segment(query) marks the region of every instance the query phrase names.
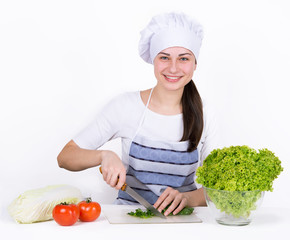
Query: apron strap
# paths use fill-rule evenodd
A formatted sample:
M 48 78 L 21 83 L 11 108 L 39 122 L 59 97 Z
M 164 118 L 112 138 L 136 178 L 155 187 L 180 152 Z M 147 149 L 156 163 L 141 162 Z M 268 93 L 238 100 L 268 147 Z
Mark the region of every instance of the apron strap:
M 146 113 L 149 105 L 150 99 L 151 99 L 154 88 L 155 87 L 153 87 L 150 92 L 146 105 L 144 110 L 140 121 L 137 129 L 134 135 L 131 140 L 131 143 L 136 136 L 140 130 L 145 118 Z

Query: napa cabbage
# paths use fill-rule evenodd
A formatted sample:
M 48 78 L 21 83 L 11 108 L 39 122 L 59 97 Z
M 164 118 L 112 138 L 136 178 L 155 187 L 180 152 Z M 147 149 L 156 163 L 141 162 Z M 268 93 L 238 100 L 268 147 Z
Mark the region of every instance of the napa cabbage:
M 78 188 L 68 185 L 51 185 L 43 188 L 34 189 L 26 191 L 18 196 L 8 207 L 8 211 L 11 216 L 16 222 L 21 223 L 31 223 L 45 221 L 53 219 L 52 214 L 53 208 L 58 204 L 63 202 L 75 204 L 79 202 L 83 199 L 81 192 Z

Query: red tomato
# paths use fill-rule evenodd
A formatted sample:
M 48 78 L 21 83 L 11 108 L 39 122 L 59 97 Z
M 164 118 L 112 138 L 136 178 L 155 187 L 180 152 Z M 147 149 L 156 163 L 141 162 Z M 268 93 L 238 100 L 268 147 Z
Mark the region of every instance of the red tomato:
M 72 225 L 76 223 L 79 217 L 80 213 L 78 206 L 76 204 L 72 204 L 62 203 L 57 205 L 56 205 L 53 210 L 53 217 L 56 222 L 60 225 L 63 226 L 68 226 Z
M 81 201 L 78 205 L 80 212 L 80 214 L 79 219 L 84 222 L 88 222 L 95 221 L 100 215 L 101 211 L 101 207 L 99 203 L 95 202 L 92 201 L 91 198 L 87 198 L 85 201 Z

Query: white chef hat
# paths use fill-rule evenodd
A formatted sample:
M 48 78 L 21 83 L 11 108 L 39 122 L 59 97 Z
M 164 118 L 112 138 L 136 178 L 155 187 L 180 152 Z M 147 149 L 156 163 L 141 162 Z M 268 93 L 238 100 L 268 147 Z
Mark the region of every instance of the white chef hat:
M 203 37 L 203 29 L 201 25 L 195 20 L 182 13 L 176 13 L 172 12 L 159 15 L 153 17 L 149 23 L 141 32 L 141 38 L 139 44 L 139 53 L 143 60 L 149 63 L 153 64 L 154 59 L 160 51 L 170 47 L 183 47 L 189 49 L 194 55 L 197 60 Z

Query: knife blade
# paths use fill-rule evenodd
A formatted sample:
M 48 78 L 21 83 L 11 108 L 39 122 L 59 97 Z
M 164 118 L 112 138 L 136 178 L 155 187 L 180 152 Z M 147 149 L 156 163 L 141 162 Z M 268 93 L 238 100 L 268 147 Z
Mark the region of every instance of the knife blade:
M 142 205 L 147 209 L 151 211 L 152 213 L 161 218 L 166 219 L 166 217 L 161 213 L 152 205 L 145 199 L 129 186 L 128 186 L 125 182 L 121 188 L 121 190 L 127 193 L 128 194 Z M 100 167 L 99 169 L 102 174 L 102 168 Z

